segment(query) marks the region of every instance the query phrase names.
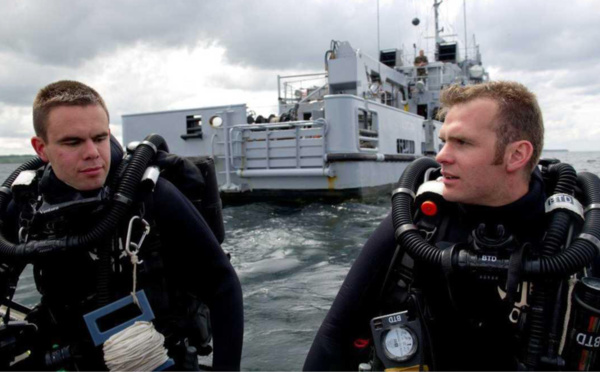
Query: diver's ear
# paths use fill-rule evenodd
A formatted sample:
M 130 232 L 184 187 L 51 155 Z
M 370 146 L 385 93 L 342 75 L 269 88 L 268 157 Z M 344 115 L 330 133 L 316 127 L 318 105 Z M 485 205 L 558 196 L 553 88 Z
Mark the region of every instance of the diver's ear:
M 46 151 L 46 146 L 45 142 L 41 137 L 35 136 L 31 138 L 31 142 L 32 146 L 39 157 L 45 162 L 49 162 L 49 160 L 46 154 L 45 149 Z
M 533 147 L 530 141 L 524 140 L 513 142 L 507 145 L 505 156 L 505 160 L 506 168 L 507 172 L 511 173 L 527 167 L 533 153 Z

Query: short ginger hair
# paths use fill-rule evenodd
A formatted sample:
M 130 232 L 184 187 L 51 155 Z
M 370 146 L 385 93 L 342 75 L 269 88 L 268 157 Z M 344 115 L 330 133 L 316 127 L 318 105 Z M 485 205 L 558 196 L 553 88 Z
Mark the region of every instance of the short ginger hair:
M 536 96 L 520 83 L 507 81 L 493 81 L 480 84 L 465 86 L 453 85 L 443 90 L 440 97 L 441 107 L 437 116 L 442 119 L 454 105 L 463 104 L 482 98 L 492 99 L 498 106 L 495 129 L 497 139 L 494 163 L 501 163 L 507 145 L 514 141 L 527 140 L 532 144 L 533 152 L 528 164 L 531 172 L 538 163 L 543 148 L 544 130 L 543 117 Z

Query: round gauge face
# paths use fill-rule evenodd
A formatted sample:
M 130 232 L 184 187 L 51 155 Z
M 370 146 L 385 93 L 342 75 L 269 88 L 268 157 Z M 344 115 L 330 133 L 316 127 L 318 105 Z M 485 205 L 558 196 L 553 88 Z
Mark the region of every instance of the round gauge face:
M 397 361 L 405 361 L 415 354 L 417 346 L 416 340 L 412 332 L 408 328 L 400 326 L 402 327 L 394 327 L 387 332 L 384 337 L 384 348 L 387 355 L 391 359 Z

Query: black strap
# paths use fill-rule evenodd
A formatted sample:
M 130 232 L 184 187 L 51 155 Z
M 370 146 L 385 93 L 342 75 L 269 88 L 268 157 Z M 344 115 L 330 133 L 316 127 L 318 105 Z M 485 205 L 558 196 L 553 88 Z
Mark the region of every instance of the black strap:
M 507 273 L 506 292 L 506 301 L 511 305 L 515 302 L 515 298 L 517 294 L 518 287 L 521 281 L 522 265 L 523 257 L 526 250 L 530 244 L 526 243 L 522 245 L 511 254 L 509 261 L 509 265 Z
M 396 266 L 396 262 L 400 259 L 399 267 L 401 265 L 402 257 L 404 254 L 404 250 L 399 246 L 401 245 L 396 245 L 395 251 L 383 281 L 379 294 L 377 298 L 377 309 L 381 310 L 383 302 L 383 298 L 385 293 L 391 276 Z

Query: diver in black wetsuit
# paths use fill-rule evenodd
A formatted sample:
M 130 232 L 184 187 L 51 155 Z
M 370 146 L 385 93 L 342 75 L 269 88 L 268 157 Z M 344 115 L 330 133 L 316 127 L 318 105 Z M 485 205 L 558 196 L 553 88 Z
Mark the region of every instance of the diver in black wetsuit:
M 511 244 L 497 250 L 493 256 L 494 262 L 502 253 L 507 257 L 527 246 L 539 246 L 544 236 L 547 218 L 544 211 L 545 185 L 536 167 L 543 145 L 543 125 L 541 113 L 534 95 L 520 84 L 507 82 L 493 82 L 469 87 L 450 87 L 441 96 L 445 120 L 439 135 L 445 144 L 436 159 L 441 165 L 442 199 L 439 204 L 441 218 L 433 221 L 418 210 L 415 225 L 435 248 L 426 253 L 439 255 L 441 266 L 432 264 L 433 259 L 412 259 L 397 239 L 407 235 L 414 225 L 396 225 L 397 211 L 387 217 L 368 240 L 345 280 L 315 339 L 305 362 L 304 370 L 359 370 L 366 370 L 390 367 L 376 362 L 383 356 L 374 354 L 371 320 L 375 317 L 412 309 L 413 317 L 420 319 L 422 336 L 414 365 L 439 370 L 511 370 L 522 368 L 523 342 L 519 321 L 511 322 L 508 316 L 522 291 L 509 294 L 515 297 L 512 302 L 503 301 L 507 294 L 506 277 L 500 281 L 489 276 L 457 273 L 449 270 L 459 264 L 447 253 L 455 243 L 472 244 L 476 232 L 483 234 L 489 233 Z M 397 194 L 410 194 L 405 185 Z M 526 368 L 538 368 L 539 364 L 530 364 Z
M 145 291 L 155 315 L 154 325 L 165 337 L 170 356 L 175 359 L 177 369 L 197 367 L 195 352 L 191 357 L 186 354 L 195 341 L 207 343 L 207 327 L 212 329 L 213 353 L 213 368 L 217 370 L 239 370 L 243 336 L 243 314 L 241 286 L 234 270 L 213 232 L 198 210 L 171 182 L 159 177 L 153 190 L 144 194 L 143 200 L 133 200 L 132 211 L 149 220 L 151 230 L 139 252 L 141 261 L 138 267 L 137 288 Z M 40 213 L 27 222 L 27 202 L 11 201 L 3 217 L 3 232 L 9 241 L 52 239 L 78 234 L 93 227 L 109 214 L 107 204 L 113 196 L 108 185 L 117 184 L 123 176 L 118 169 L 123 151 L 111 141 L 107 109 L 100 95 L 91 88 L 78 82 L 61 81 L 49 85 L 40 91 L 34 103 L 34 125 L 37 132 L 31 143 L 41 159 L 50 163 L 38 171 L 33 192 L 38 196 L 25 195 L 24 201 L 38 200 L 38 211 L 48 205 L 48 216 L 52 215 L 52 206 L 81 201 L 44 220 Z M 30 363 L 22 368 L 34 369 L 67 367 L 89 370 L 105 369 L 100 348 L 94 348 L 82 317 L 86 313 L 128 295 L 132 287 L 132 266 L 121 245 L 130 215 L 111 236 L 91 243 L 90 247 L 35 259 L 36 286 L 42 295 L 41 303 L 27 318 L 39 327 Z M 52 349 L 59 349 L 64 360 L 62 365 L 48 359 Z M 1 260 L 19 266 L 21 261 L 5 255 Z M 210 324 L 197 324 L 209 316 Z M 149 142 L 146 147 L 157 147 Z
M 397 292 L 403 289 L 389 284 L 381 296 L 387 269 L 393 257 L 396 245 L 391 213 L 370 237 L 353 265 L 315 339 L 304 366 L 304 370 L 356 370 L 365 353 L 353 343 L 357 340 L 371 338 L 370 320 L 378 315 L 398 312 Z M 506 306 L 501 300 L 496 289 L 492 287 L 485 291 L 478 282 L 456 283 L 458 288 L 472 304 L 460 304 L 463 311 L 481 310 L 485 305 L 486 311 L 482 313 L 489 321 L 476 326 L 466 315 L 453 309 L 445 285 L 445 278 L 436 269 L 423 266 L 423 273 L 414 270 L 423 277 L 424 293 L 431 302 L 431 311 L 437 311 L 435 324 L 430 326 L 435 348 L 436 368 L 440 370 L 515 370 L 514 351 L 515 344 L 506 313 Z M 515 202 L 503 207 L 478 207 L 462 205 L 458 208 L 443 236 L 436 236 L 437 246 L 446 247 L 458 241 L 466 241 L 471 232 L 482 221 L 505 223 L 508 230 L 514 227 L 522 239 L 538 241 L 542 232 L 544 194 L 540 175 L 533 175 L 532 180 L 532 189 L 527 195 Z M 394 284 L 401 279 L 388 280 Z

